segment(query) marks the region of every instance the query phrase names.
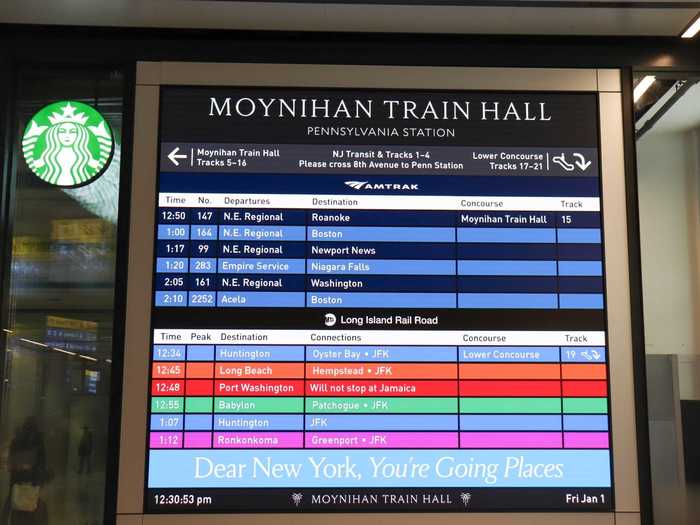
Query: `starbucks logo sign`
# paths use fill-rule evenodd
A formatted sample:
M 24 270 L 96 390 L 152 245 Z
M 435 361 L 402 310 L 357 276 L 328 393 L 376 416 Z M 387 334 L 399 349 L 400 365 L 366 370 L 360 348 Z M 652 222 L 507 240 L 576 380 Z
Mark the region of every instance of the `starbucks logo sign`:
M 102 174 L 108 166 L 114 151 L 114 138 L 110 127 L 102 115 L 93 108 L 81 102 L 69 101 L 61 101 L 46 106 L 36 113 L 29 122 L 24 132 L 22 140 L 23 155 L 31 171 L 47 183 L 63 187 L 76 187 L 90 183 Z

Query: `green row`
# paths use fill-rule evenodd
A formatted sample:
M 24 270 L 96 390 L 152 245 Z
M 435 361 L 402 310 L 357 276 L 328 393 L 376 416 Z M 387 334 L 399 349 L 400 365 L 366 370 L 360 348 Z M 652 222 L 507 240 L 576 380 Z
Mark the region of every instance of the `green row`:
M 304 413 L 304 397 L 252 397 L 248 398 L 232 397 L 190 397 L 186 398 L 180 397 L 153 397 L 151 405 L 152 413 L 237 413 Z
M 151 407 L 151 413 L 304 413 L 393 413 L 457 413 L 457 398 L 362 398 L 357 397 L 343 398 L 309 397 L 304 406 L 304 397 L 216 397 L 153 397 Z M 608 410 L 606 398 L 563 398 L 563 411 L 561 398 L 459 398 L 460 413 L 496 414 L 521 413 L 555 414 L 560 413 L 605 414 Z
M 562 407 L 562 399 L 558 398 L 460 398 L 460 413 L 477 413 L 481 414 L 492 413 L 521 413 L 525 414 L 532 413 L 546 414 L 567 413 L 590 414 L 602 414 L 607 413 L 607 398 L 564 398 Z
M 306 413 L 323 413 L 327 414 L 342 413 L 427 413 L 441 414 L 448 413 L 456 414 L 458 410 L 458 398 L 434 398 L 410 397 L 392 398 L 370 397 L 343 397 L 339 398 L 319 397 L 308 397 L 306 401 Z

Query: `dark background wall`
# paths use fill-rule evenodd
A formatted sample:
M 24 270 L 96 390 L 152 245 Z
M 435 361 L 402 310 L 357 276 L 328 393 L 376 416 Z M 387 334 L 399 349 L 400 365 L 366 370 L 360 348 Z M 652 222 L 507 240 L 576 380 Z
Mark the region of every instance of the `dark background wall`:
M 700 64 L 700 41 L 661 37 L 608 37 L 449 35 L 404 34 L 312 33 L 180 30 L 7 25 L 0 24 L 0 53 L 16 61 L 61 62 L 88 61 L 96 63 L 127 63 L 139 60 L 181 60 L 240 61 L 417 65 L 582 67 L 619 67 L 696 69 Z
M 64 66 L 95 67 L 121 72 L 125 76 L 124 149 L 129 150 L 135 61 L 196 61 L 440 66 L 618 68 L 624 69 L 625 99 L 626 151 L 630 209 L 630 247 L 639 245 L 636 211 L 633 116 L 631 94 L 632 70 L 685 71 L 700 71 L 700 41 L 684 41 L 678 38 L 624 37 L 479 36 L 404 34 L 311 33 L 131 29 L 0 25 L 0 162 L 0 173 L 5 172 L 10 162 L 9 145 L 12 102 L 17 96 L 14 78 L 19 70 L 28 67 L 60 68 Z M 643 334 L 641 318 L 641 297 L 634 297 L 635 347 L 638 357 L 636 365 L 640 461 L 640 489 L 644 495 L 650 490 L 648 449 Z M 111 431 L 117 435 L 120 392 L 119 360 L 115 353 Z M 9 215 L 4 207 L 11 203 L 7 195 L 0 195 L 0 262 L 8 251 L 10 240 L 3 219 Z M 631 251 L 632 289 L 641 290 L 638 252 Z M 128 183 L 122 186 L 122 208 L 128 209 Z M 120 225 L 119 246 L 127 246 L 126 229 Z M 0 264 L 0 288 L 6 283 L 5 264 Z M 130 173 L 129 154 L 124 157 L 123 174 Z M 115 348 L 119 346 L 121 326 L 115 328 Z M 125 269 L 118 271 L 117 280 L 122 283 L 126 276 Z M 113 502 L 113 494 L 108 494 L 107 515 Z M 118 296 L 115 307 L 118 311 L 125 297 Z M 0 186 L 0 191 L 6 191 L 11 185 L 5 181 Z M 116 464 L 116 451 L 112 457 L 112 470 Z M 648 503 L 652 499 L 644 496 L 641 501 Z M 109 448 L 118 450 L 116 441 Z

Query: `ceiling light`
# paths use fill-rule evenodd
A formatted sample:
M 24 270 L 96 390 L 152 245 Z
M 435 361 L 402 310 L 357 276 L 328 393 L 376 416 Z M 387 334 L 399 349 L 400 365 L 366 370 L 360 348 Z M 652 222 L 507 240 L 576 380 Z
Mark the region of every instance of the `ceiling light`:
M 698 32 L 700 32 L 700 14 L 698 14 L 690 23 L 685 30 L 681 33 L 681 38 L 688 39 L 695 37 Z
M 642 96 L 651 86 L 655 81 L 656 77 L 652 75 L 645 75 L 640 81 L 634 89 L 633 95 L 633 99 L 635 103 L 639 100 Z

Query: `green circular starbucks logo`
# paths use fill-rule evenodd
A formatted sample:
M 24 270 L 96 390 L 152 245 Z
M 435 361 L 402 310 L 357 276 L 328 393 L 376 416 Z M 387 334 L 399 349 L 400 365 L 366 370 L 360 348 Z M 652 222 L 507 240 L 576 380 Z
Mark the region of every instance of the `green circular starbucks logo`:
M 110 126 L 99 112 L 84 103 L 72 101 L 61 101 L 44 107 L 34 115 L 28 124 L 23 135 L 22 144 L 24 157 L 31 171 L 47 183 L 63 187 L 72 187 L 81 186 L 93 181 L 103 173 L 109 164 L 114 150 L 114 140 Z

